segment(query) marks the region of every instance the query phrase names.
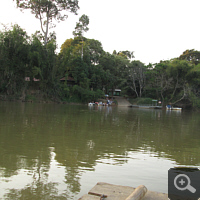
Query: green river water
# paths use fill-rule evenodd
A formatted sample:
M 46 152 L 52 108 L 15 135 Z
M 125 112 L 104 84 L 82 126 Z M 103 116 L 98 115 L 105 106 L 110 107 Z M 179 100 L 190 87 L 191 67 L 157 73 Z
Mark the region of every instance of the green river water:
M 29 103 L 5 102 L 0 102 L 0 199 L 77 199 L 88 192 L 97 182 L 105 182 L 109 183 L 136 187 L 142 184 L 146 186 L 149 190 L 167 193 L 167 176 L 169 168 L 177 166 L 200 166 L 200 113 L 192 111 L 173 111 L 142 109 L 122 107 L 90 107 L 82 105 L 35 104 Z

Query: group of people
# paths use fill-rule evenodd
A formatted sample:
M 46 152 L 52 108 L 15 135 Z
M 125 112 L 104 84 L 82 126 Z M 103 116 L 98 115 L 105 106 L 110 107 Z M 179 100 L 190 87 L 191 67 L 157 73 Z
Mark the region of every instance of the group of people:
M 94 102 L 96 103 L 92 102 L 88 103 L 88 106 L 92 106 L 96 105 L 101 106 L 107 106 L 112 104 L 114 102 L 110 100 L 108 99 L 107 98 L 107 103 L 99 102 Z

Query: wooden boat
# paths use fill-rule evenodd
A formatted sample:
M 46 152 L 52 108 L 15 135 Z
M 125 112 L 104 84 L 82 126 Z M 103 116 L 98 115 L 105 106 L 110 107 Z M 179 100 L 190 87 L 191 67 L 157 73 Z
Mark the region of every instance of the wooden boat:
M 166 110 L 174 110 L 181 111 L 182 109 L 183 108 L 176 107 L 172 107 L 166 106 Z
M 167 194 L 150 191 L 147 191 L 147 188 L 143 185 L 141 185 L 135 188 L 128 186 L 115 185 L 107 183 L 101 182 L 99 182 L 86 194 L 79 199 L 80 200 L 98 200 L 102 199 L 109 200 L 142 200 L 168 200 L 168 196 Z
M 148 109 L 162 109 L 162 106 L 152 106 L 138 105 L 130 105 L 129 107 L 133 108 L 137 108 Z
M 176 110 L 181 111 L 182 109 L 183 108 L 174 107 L 170 110 Z

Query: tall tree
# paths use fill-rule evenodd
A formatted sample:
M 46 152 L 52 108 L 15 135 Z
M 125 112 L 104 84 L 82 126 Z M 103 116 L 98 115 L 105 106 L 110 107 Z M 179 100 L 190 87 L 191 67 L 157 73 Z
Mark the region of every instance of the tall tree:
M 168 100 L 170 101 L 175 100 L 174 104 L 175 103 L 182 100 L 183 99 L 188 97 L 190 90 L 191 89 L 189 85 L 188 79 L 188 75 L 193 67 L 193 65 L 189 62 L 185 60 L 173 59 L 168 66 L 167 70 L 169 74 L 172 79 L 172 83 L 171 90 L 172 91 L 170 96 L 172 97 Z M 175 98 L 178 96 L 180 96 L 179 100 Z
M 198 65 L 200 62 L 200 51 L 199 51 L 192 49 L 191 50 L 187 50 L 182 53 L 179 58 L 181 60 L 186 60 L 191 62 L 196 65 Z
M 23 90 L 25 90 L 26 85 L 25 80 L 26 75 L 30 69 L 29 70 L 28 63 L 29 63 L 28 58 L 29 46 L 27 33 L 17 25 L 14 25 L 11 30 L 7 30 L 4 32 L 0 32 L 0 91 L 9 95 L 17 94 L 21 94 Z
M 83 37 L 83 43 L 82 42 L 81 42 L 79 37 L 75 37 L 74 39 L 68 39 L 62 44 L 60 53 L 58 57 L 59 69 L 62 75 L 60 76 L 64 76 L 66 72 L 68 72 L 72 71 L 73 66 L 71 62 L 78 57 L 80 57 L 80 53 L 82 50 L 82 43 L 83 45 L 83 50 L 84 56 L 85 57 L 81 60 L 89 66 L 91 67 L 92 66 L 99 64 L 99 60 L 104 51 L 103 50 L 101 42 L 97 41 L 99 40 L 90 39 Z
M 85 47 L 84 54 L 87 55 L 87 59 L 90 64 L 95 64 L 95 65 L 99 64 L 99 59 L 103 52 L 104 52 L 103 49 L 101 42 L 97 41 L 99 40 L 91 39 L 86 39 L 85 43 Z
M 134 59 L 134 57 L 133 53 L 135 52 L 131 51 L 125 50 L 127 51 L 119 51 L 117 55 L 124 57 L 131 60 L 133 57 Z
M 171 93 L 171 90 L 169 93 L 169 90 L 173 84 L 172 85 L 173 79 L 169 74 L 167 71 L 170 61 L 162 61 L 159 63 L 155 64 L 155 66 L 153 67 L 149 66 L 149 69 L 147 73 L 147 79 L 146 90 L 149 91 L 156 93 L 153 96 L 160 99 L 161 97 L 162 102 L 164 102 L 166 98 L 167 95 Z
M 128 66 L 128 84 L 131 89 L 135 92 L 137 97 L 141 97 L 142 95 L 143 90 L 145 86 L 146 78 L 146 74 L 145 76 L 146 70 L 146 68 L 142 62 L 138 61 L 132 61 Z
M 73 31 L 73 35 L 76 37 L 80 37 L 82 41 L 82 52 L 81 57 L 83 60 L 83 33 L 88 31 L 90 29 L 88 28 L 89 22 L 89 17 L 87 15 L 83 14 L 79 19 L 79 22 L 76 23 L 75 31 Z
M 108 92 L 109 88 L 113 92 L 117 87 L 121 87 L 124 81 L 124 75 L 126 71 L 127 66 L 129 62 L 130 61 L 122 56 L 117 55 L 108 53 L 103 53 L 100 58 L 99 60 L 99 64 L 105 72 L 103 84 L 104 87 L 106 92 Z
M 48 31 L 50 26 L 53 27 L 55 26 L 55 23 L 53 23 L 53 19 L 54 19 L 58 22 L 63 21 L 69 16 L 64 11 L 69 11 L 75 14 L 77 14 L 77 10 L 79 9 L 78 2 L 78 0 L 16 0 L 17 6 L 18 7 L 22 9 L 30 9 L 37 19 L 40 19 L 41 27 L 45 37 L 44 36 L 44 40 L 45 46 L 47 43 Z
M 65 49 L 71 47 L 73 40 L 72 38 L 66 40 L 65 41 L 61 46 L 61 48 L 60 52 L 61 54 L 64 50 Z

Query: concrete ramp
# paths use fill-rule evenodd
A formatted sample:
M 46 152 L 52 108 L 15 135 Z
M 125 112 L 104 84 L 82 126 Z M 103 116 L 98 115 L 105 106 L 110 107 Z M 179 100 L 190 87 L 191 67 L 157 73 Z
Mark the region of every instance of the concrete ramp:
M 116 101 L 117 99 L 118 105 L 119 106 L 128 106 L 126 107 L 131 106 L 130 102 L 123 97 L 117 96 L 115 96 Z

